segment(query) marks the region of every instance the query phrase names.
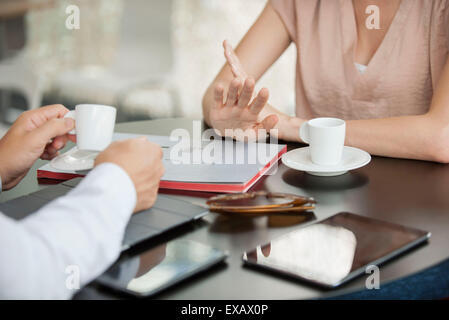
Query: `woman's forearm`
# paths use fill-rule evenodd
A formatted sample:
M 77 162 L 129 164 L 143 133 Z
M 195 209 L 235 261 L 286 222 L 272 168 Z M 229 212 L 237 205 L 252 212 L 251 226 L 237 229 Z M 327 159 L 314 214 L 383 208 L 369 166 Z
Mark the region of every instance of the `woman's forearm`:
M 434 113 L 429 113 L 422 115 L 397 117 L 380 119 L 354 120 L 347 121 L 346 145 L 362 149 L 373 155 L 441 162 L 449 163 L 449 127 L 445 121 L 445 117 L 441 117 Z M 299 129 L 302 124 L 306 120 L 283 113 L 271 105 L 267 104 L 259 115 L 260 120 L 272 114 L 277 115 L 279 120 L 275 127 L 279 139 L 287 141 L 300 142 Z M 214 101 L 212 85 L 206 93 L 203 99 L 203 112 L 206 122 L 209 123 L 208 113 Z
M 433 161 L 445 163 L 449 162 L 449 154 L 448 150 L 449 138 L 447 124 L 429 114 L 408 116 L 380 119 L 358 120 L 347 121 L 346 145 L 353 146 L 365 150 L 374 155 L 391 157 Z
M 347 125 L 346 138 L 345 145 L 356 147 L 364 150 L 373 155 L 392 157 L 432 161 L 447 163 L 449 162 L 449 127 L 444 121 L 429 114 L 424 115 L 408 116 L 382 119 L 352 120 L 346 121 Z M 280 114 L 280 119 L 277 126 L 280 138 L 287 141 L 300 141 L 299 134 L 299 129 L 301 125 L 305 120 L 295 117 L 289 117 L 284 114 Z M 279 114 L 277 110 L 271 107 L 267 112 Z

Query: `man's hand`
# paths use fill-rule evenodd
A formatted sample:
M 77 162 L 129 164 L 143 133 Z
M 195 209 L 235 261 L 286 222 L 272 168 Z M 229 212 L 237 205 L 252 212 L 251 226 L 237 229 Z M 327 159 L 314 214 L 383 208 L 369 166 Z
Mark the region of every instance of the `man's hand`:
M 134 212 L 138 212 L 150 208 L 154 203 L 156 199 L 160 180 L 164 172 L 164 168 L 162 162 L 163 153 L 161 148 L 157 145 L 148 141 L 146 137 L 140 137 L 138 138 L 113 142 L 107 149 L 98 155 L 95 161 L 95 166 L 104 163 L 113 163 L 118 165 L 127 172 L 134 184 L 137 195 L 137 203 Z
M 17 185 L 26 174 L 33 164 L 39 158 L 49 160 L 57 156 L 60 149 L 64 147 L 69 138 L 68 132 L 74 128 L 74 121 L 71 119 L 63 119 L 64 115 L 70 110 L 61 105 L 52 105 L 22 113 L 6 134 L 0 141 L 0 173 L 3 189 L 7 190 Z

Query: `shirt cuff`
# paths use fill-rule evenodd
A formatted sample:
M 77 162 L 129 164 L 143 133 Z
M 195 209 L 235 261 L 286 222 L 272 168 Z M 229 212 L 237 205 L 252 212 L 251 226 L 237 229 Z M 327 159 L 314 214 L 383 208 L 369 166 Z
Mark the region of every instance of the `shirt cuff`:
M 120 204 L 124 210 L 119 210 L 122 212 L 127 213 L 128 217 L 132 214 L 137 203 L 137 193 L 133 182 L 125 170 L 120 167 L 120 166 L 113 163 L 102 163 L 94 168 L 81 182 L 75 190 L 83 190 L 85 185 L 88 189 L 90 185 L 96 185 L 100 184 L 108 190 L 108 194 L 112 195 L 115 199 L 119 199 Z

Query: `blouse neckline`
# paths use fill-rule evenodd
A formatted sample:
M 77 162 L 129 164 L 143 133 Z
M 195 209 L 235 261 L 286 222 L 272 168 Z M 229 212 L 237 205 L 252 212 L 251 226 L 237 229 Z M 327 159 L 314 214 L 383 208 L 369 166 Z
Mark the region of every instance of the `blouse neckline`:
M 387 59 L 394 47 L 397 39 L 401 35 L 401 31 L 405 26 L 405 20 L 407 16 L 407 12 L 411 9 L 411 5 L 413 1 L 402 0 L 398 9 L 382 41 L 374 54 L 366 66 L 366 70 L 361 74 L 355 65 L 355 54 L 358 43 L 356 19 L 352 0 L 341 0 L 345 2 L 341 7 L 344 11 L 342 18 L 343 24 L 347 24 L 344 29 L 346 32 L 342 35 L 348 39 L 344 41 L 348 44 L 348 51 L 344 56 L 349 60 L 345 64 L 352 70 L 351 73 L 355 79 L 359 80 L 370 75 L 374 75 L 382 69 L 380 67 L 385 59 Z

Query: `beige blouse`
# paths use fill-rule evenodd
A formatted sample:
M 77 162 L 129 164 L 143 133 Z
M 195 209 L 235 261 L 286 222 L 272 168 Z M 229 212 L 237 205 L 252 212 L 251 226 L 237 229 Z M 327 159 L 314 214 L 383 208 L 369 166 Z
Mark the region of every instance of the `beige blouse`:
M 271 0 L 271 4 L 280 16 L 297 48 L 296 85 L 296 113 L 298 117 L 307 118 L 329 116 L 347 119 L 361 119 L 423 114 L 429 109 L 433 93 L 447 59 L 449 50 L 449 0 L 403 0 L 383 41 L 368 65 L 366 71 L 362 75 L 356 68 L 354 59 L 357 37 L 357 31 L 352 0 Z

